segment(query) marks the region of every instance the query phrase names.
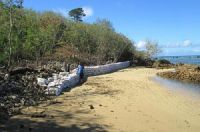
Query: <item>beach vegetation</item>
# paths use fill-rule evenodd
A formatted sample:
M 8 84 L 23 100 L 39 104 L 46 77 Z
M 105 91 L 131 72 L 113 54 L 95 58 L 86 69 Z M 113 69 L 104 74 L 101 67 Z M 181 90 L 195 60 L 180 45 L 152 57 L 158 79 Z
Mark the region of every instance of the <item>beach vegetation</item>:
M 138 51 L 135 47 L 134 42 L 127 37 L 123 34 L 116 31 L 112 23 L 107 19 L 102 19 L 98 18 L 95 22 L 91 23 L 87 23 L 82 21 L 85 15 L 82 8 L 77 8 L 69 11 L 69 15 L 72 19 L 72 20 L 58 13 L 51 11 L 37 12 L 33 10 L 29 9 L 25 9 L 23 6 L 23 0 L 14 1 L 12 0 L 4 0 L 0 2 L 0 49 L 0 61 L 1 65 L 10 66 L 25 60 L 36 61 L 36 62 L 45 60 L 66 61 L 75 62 L 75 63 L 81 60 L 89 64 L 104 64 L 108 62 L 114 62 L 131 60 L 135 60 L 143 62 L 152 58 L 162 51 L 160 49 L 157 42 L 148 40 L 144 51 Z
M 121 33 L 116 32 L 112 24 L 109 20 L 105 19 L 97 19 L 94 23 L 78 22 L 76 21 L 81 21 L 83 16 L 85 16 L 82 10 L 78 8 L 70 11 L 71 16 L 74 17 L 74 21 L 52 11 L 38 12 L 28 9 L 23 8 L 23 1 L 17 1 L 8 0 L 0 2 L 0 35 L 0 63 L 9 66 L 16 63 L 20 63 L 21 60 L 41 61 L 44 59 L 52 60 L 53 59 L 58 60 L 62 60 L 73 59 L 77 61 L 81 59 L 89 63 L 98 64 L 103 64 L 109 61 L 116 62 L 121 61 L 132 60 L 135 50 L 134 42 Z
M 161 52 L 161 48 L 159 47 L 158 42 L 149 40 L 146 41 L 145 49 L 145 53 L 147 58 L 152 58 L 156 56 L 157 54 Z

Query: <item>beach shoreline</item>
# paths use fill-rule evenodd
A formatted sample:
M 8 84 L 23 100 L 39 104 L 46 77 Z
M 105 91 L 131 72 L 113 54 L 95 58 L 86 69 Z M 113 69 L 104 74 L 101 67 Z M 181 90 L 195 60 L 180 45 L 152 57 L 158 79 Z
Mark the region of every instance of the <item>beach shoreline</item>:
M 81 131 L 86 131 L 90 132 L 95 131 L 100 132 L 104 131 L 123 132 L 169 132 L 167 131 L 175 132 L 179 131 L 184 132 L 198 132 L 200 129 L 199 120 L 200 122 L 200 101 L 191 99 L 180 94 L 176 93 L 153 81 L 149 78 L 156 76 L 157 72 L 170 71 L 171 69 L 166 70 L 149 68 L 136 67 L 134 68 L 128 68 L 117 72 L 99 76 L 89 77 L 86 83 L 73 89 L 69 92 L 66 92 L 52 101 L 48 101 L 45 103 L 35 107 L 29 107 L 22 110 L 22 115 L 12 117 L 2 128 L 2 130 L 13 131 L 30 131 L 28 130 L 37 131 L 65 131 L 70 132 Z M 43 117 L 38 116 L 36 115 L 43 115 Z

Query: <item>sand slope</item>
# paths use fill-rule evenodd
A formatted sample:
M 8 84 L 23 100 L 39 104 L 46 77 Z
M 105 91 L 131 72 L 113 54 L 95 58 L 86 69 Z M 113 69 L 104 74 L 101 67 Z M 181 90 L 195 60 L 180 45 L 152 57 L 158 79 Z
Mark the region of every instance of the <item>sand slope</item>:
M 44 132 L 57 131 L 76 132 L 80 131 L 87 132 L 102 132 L 106 131 L 117 132 L 200 132 L 200 101 L 192 99 L 165 88 L 155 82 L 151 81 L 150 77 L 154 76 L 159 70 L 143 68 L 130 68 L 115 73 L 94 77 L 90 77 L 84 85 L 72 89 L 71 92 L 67 92 L 57 98 L 52 102 L 48 102 L 37 107 L 31 107 L 23 110 L 23 115 L 15 116 L 9 121 L 5 127 L 7 127 L 8 131 L 40 131 Z M 45 114 L 46 118 L 31 118 L 31 116 L 34 112 Z

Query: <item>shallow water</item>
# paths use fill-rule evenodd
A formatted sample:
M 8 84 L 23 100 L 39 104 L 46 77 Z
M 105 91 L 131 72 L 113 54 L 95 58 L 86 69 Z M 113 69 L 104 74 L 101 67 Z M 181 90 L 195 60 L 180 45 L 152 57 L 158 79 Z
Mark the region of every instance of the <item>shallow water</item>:
M 195 84 L 183 82 L 169 79 L 162 78 L 158 76 L 154 76 L 156 77 L 153 77 L 150 79 L 156 82 L 170 90 L 181 93 L 181 94 L 192 97 L 196 99 L 200 99 L 200 86 L 199 84 Z

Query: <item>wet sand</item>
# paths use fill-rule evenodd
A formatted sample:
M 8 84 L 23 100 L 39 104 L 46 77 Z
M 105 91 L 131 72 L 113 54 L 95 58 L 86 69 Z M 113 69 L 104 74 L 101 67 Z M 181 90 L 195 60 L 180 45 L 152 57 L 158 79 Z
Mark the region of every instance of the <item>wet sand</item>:
M 165 87 L 160 84 L 153 81 L 149 78 L 154 77 L 157 72 L 161 72 L 162 70 L 143 68 L 130 68 L 110 74 L 93 77 L 90 77 L 86 83 L 73 89 L 69 92 L 66 92 L 62 95 L 58 97 L 53 101 L 49 101 L 37 107 L 30 107 L 23 110 L 23 114 L 11 118 L 11 120 L 3 127 L 6 127 L 7 131 L 17 131 L 21 132 L 25 131 L 54 132 L 52 131 L 71 132 L 102 132 L 106 131 L 117 132 L 200 132 L 200 100 L 195 100 Z

